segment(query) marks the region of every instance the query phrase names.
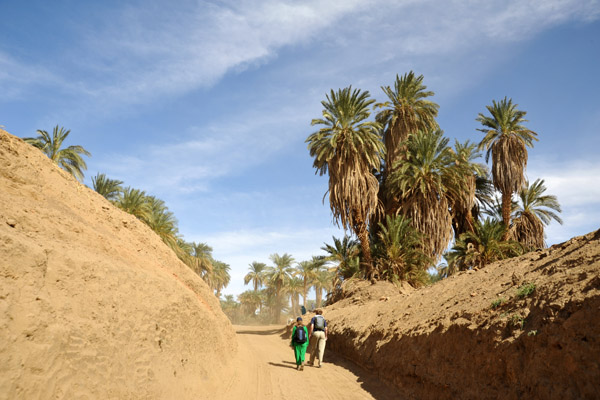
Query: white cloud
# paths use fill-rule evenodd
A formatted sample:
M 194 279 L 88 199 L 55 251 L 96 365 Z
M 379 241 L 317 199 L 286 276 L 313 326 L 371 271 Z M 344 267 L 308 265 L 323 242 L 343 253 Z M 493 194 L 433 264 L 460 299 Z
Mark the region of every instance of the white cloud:
M 546 229 L 548 243 L 552 244 L 564 241 L 574 236 L 582 235 L 600 228 L 600 160 L 586 160 L 559 162 L 551 163 L 542 159 L 535 159 L 529 163 L 527 174 L 531 182 L 539 178 L 545 180 L 546 194 L 555 195 L 562 208 L 561 218 L 564 222 L 562 226 L 553 221 Z
M 206 191 L 210 182 L 225 176 L 244 173 L 248 168 L 260 164 L 289 144 L 292 138 L 298 131 L 302 131 L 310 119 L 306 114 L 293 108 L 279 109 L 277 114 L 271 114 L 262 109 L 249 105 L 247 110 L 224 122 L 189 128 L 181 142 L 141 145 L 134 155 L 124 156 L 117 154 L 112 154 L 100 161 L 92 160 L 90 166 L 94 165 L 101 171 L 154 193 L 167 191 L 179 192 Z M 164 137 L 174 137 L 168 134 Z
M 223 293 L 240 293 L 249 288 L 243 286 L 243 277 L 248 271 L 248 265 L 254 261 L 261 262 L 272 266 L 269 256 L 275 253 L 282 255 L 286 253 L 292 255 L 296 262 L 308 260 L 313 256 L 325 254 L 320 248 L 325 244 L 332 242 L 332 236 L 343 237 L 343 232 L 333 227 L 327 228 L 293 230 L 271 229 L 243 229 L 235 231 L 223 232 L 200 238 L 186 238 L 186 240 L 208 243 L 213 249 L 213 256 L 218 260 L 229 264 L 231 269 L 230 273 L 231 277 L 230 284 Z

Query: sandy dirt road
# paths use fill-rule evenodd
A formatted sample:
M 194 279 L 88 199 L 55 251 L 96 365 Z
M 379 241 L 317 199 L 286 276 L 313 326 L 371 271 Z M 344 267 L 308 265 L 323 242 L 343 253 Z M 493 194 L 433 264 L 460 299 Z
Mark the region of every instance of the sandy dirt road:
M 350 400 L 359 399 L 391 400 L 400 398 L 393 389 L 379 381 L 374 375 L 326 350 L 324 357 L 325 361 L 322 368 L 305 366 L 304 371 L 297 371 L 292 350 L 289 346 L 289 339 L 284 339 L 281 326 L 235 326 L 239 347 L 239 354 L 228 370 L 219 386 L 219 392 L 214 394 L 216 399 L 305 399 L 309 398 Z

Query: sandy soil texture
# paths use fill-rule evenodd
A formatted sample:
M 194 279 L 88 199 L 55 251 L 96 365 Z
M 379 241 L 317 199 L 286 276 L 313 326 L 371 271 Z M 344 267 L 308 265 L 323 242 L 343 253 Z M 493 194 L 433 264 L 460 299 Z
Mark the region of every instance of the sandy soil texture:
M 326 350 L 322 367 L 305 366 L 304 371 L 297 371 L 293 351 L 289 346 L 289 332 L 280 326 L 235 326 L 239 344 L 239 353 L 228 368 L 229 373 L 220 383 L 219 387 L 215 389 L 213 398 L 219 400 L 257 399 L 272 400 L 292 400 L 315 399 L 344 400 L 399 400 L 397 390 L 385 384 L 373 374 L 335 354 Z
M 56 166 L 37 149 L 0 130 L 0 399 L 145 399 L 193 398 L 205 392 L 204 386 L 235 353 L 237 344 L 232 326 L 221 311 L 219 303 L 206 284 L 178 259 L 149 228 L 132 216 L 115 208 L 101 196 L 78 182 Z

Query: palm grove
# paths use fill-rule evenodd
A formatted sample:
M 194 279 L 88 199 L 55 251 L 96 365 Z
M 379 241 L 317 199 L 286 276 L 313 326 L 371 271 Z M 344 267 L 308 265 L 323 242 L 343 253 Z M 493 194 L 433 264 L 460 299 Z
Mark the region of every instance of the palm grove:
M 544 226 L 553 219 L 563 223 L 557 214 L 562 210 L 555 196 L 545 194 L 544 180 L 538 179 L 531 184 L 525 177 L 529 149 L 537 139 L 537 133 L 526 127 L 525 113 L 508 98 L 493 102 L 476 119 L 481 125 L 479 143 L 454 141 L 453 147 L 436 122 L 439 106 L 431 100 L 434 94 L 423 83 L 423 76 L 417 76 L 411 71 L 401 77 L 397 76 L 393 85 L 381 87 L 387 101 L 377 103 L 368 92 L 350 87 L 330 92 L 322 103 L 322 117 L 311 122 L 320 128 L 306 139 L 317 173 L 328 176 L 329 203 L 334 221 L 354 234 L 360 244 L 359 265 L 354 275 L 361 278 L 408 282 L 415 286 L 426 284 L 433 278 L 426 271 L 444 259 L 438 270 L 438 279 L 462 270 L 480 268 L 493 261 L 514 256 L 545 246 Z M 486 162 L 491 162 L 491 174 L 486 165 L 477 162 L 483 150 Z
M 301 305 L 321 306 L 326 292 L 335 300 L 345 280 L 354 279 L 405 281 L 414 286 L 425 285 L 463 270 L 480 268 L 491 262 L 519 255 L 534 249 L 545 247 L 544 227 L 554 219 L 560 223 L 560 206 L 555 196 L 545 194 L 544 180 L 537 179 L 531 184 L 525 176 L 529 150 L 537 140 L 537 133 L 525 127 L 525 113 L 508 98 L 492 102 L 476 119 L 481 125 L 479 143 L 454 141 L 452 146 L 436 121 L 439 106 L 430 99 L 435 95 L 423 84 L 424 76 L 416 76 L 412 71 L 395 79 L 393 86 L 382 86 L 386 101 L 378 102 L 366 91 L 350 87 L 330 92 L 322 103 L 322 117 L 311 121 L 320 128 L 305 139 L 317 173 L 328 176 L 329 205 L 335 222 L 351 233 L 320 248 L 327 254 L 297 262 L 289 253 L 270 255 L 271 265 L 252 261 L 244 281 L 253 287 L 238 296 L 238 302 L 229 294 L 221 303 L 227 315 L 237 323 L 249 320 L 279 321 L 283 310 L 297 316 Z M 152 228 L 173 251 L 214 289 L 217 298 L 230 281 L 229 266 L 212 258 L 212 249 L 204 243 L 187 243 L 178 233 L 176 220 L 163 201 L 99 173 L 92 180 L 94 189 L 118 207 L 132 214 Z M 38 131 L 39 137 L 24 139 L 41 150 L 60 166 L 81 181 L 86 164 L 80 155 L 91 155 L 80 146 L 61 147 L 69 132 L 55 127 L 52 137 L 46 131 Z M 307 297 L 311 289 L 317 298 L 310 305 Z M 480 162 L 483 153 L 491 168 Z M 437 264 L 437 274 L 427 272 Z

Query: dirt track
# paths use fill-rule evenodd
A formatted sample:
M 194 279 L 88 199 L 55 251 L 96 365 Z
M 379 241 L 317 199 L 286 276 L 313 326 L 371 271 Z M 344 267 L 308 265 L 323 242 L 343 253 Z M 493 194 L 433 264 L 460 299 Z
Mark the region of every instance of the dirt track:
M 322 368 L 306 366 L 303 372 L 296 369 L 293 352 L 288 345 L 290 339 L 284 339 L 281 326 L 235 326 L 239 347 L 239 353 L 228 372 L 232 375 L 223 376 L 223 381 L 215 389 L 220 390 L 213 398 L 222 399 L 285 399 L 289 400 L 313 398 L 326 399 L 374 399 L 379 400 L 400 399 L 394 390 L 381 382 L 373 375 L 336 355 L 326 349 Z

